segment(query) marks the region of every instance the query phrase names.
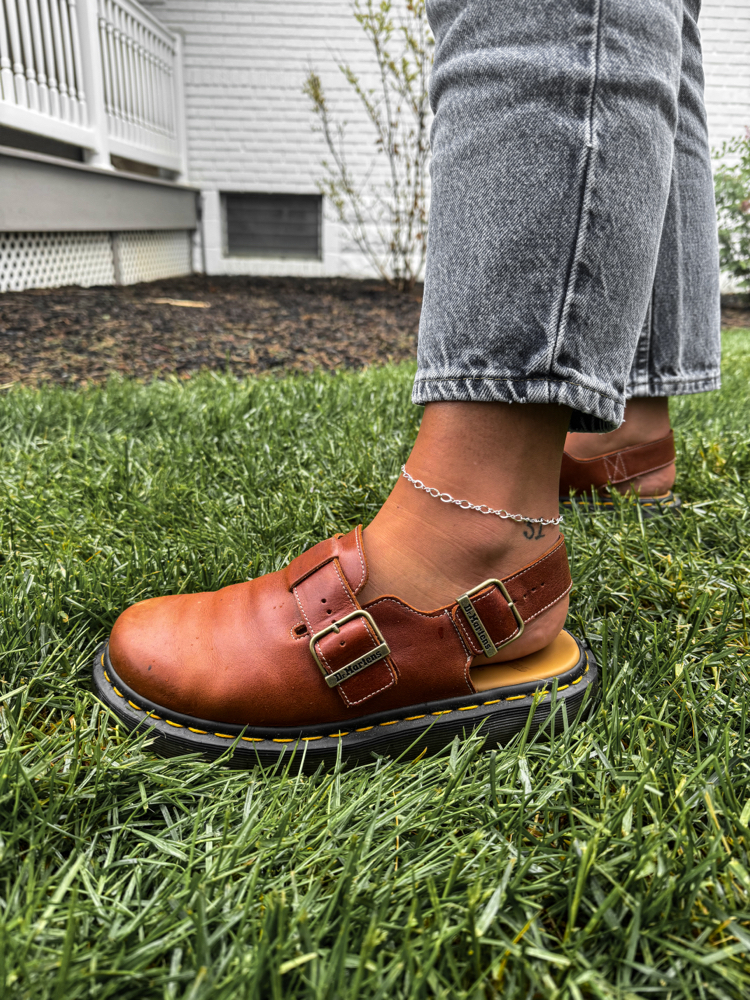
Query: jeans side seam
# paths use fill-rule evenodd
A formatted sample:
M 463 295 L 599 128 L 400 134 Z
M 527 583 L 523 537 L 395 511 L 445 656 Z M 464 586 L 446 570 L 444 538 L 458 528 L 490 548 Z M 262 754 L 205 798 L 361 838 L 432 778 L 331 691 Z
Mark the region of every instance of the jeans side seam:
M 569 266 L 550 358 L 548 373 L 551 378 L 560 340 L 564 333 L 570 310 L 578 265 L 582 255 L 586 229 L 585 221 L 589 214 L 593 184 L 593 156 L 596 150 L 594 138 L 594 114 L 601 55 L 602 15 L 603 0 L 596 0 L 595 9 L 596 29 L 593 72 L 586 116 L 585 154 L 583 168 L 582 183 L 575 242 Z

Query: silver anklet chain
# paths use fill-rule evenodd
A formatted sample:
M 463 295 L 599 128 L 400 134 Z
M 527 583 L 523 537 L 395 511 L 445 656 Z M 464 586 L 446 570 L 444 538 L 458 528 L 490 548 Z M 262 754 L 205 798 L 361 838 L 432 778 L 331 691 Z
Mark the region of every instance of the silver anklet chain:
M 401 468 L 403 477 L 418 489 L 424 491 L 429 495 L 446 503 L 454 504 L 465 510 L 475 510 L 483 514 L 491 514 L 503 519 L 513 520 L 519 523 L 547 525 L 559 525 L 563 520 L 562 515 L 551 519 L 527 517 L 519 514 L 513 514 L 503 509 L 493 509 L 484 504 L 476 505 L 466 500 L 460 500 L 453 498 L 450 494 L 441 492 L 435 488 L 426 486 L 421 480 L 415 479 L 406 471 L 405 464 Z

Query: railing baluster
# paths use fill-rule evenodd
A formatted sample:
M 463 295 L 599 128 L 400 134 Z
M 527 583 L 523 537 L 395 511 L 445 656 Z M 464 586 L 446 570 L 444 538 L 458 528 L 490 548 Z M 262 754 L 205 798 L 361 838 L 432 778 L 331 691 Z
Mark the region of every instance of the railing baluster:
M 88 117 L 83 75 L 83 68 L 78 21 L 78 15 L 76 7 L 76 0 L 67 0 L 68 4 L 70 29 L 73 63 L 75 74 L 75 82 L 78 99 L 79 123 L 84 126 L 88 125 Z
M 130 122 L 130 135 L 131 141 L 138 146 L 138 122 L 134 65 L 134 58 L 131 19 L 128 12 L 123 10 L 123 25 L 125 29 L 125 62 L 128 85 L 128 107 Z
M 39 106 L 39 110 L 46 115 L 50 113 L 49 91 L 48 86 L 43 41 L 43 37 L 38 4 L 38 0 L 29 0 L 29 11 L 37 79 Z
M 0 98 L 9 103 L 15 103 L 15 98 L 12 62 L 8 39 L 4 7 L 4 3 L 0 0 Z
M 117 11 L 113 0 L 107 0 L 108 19 L 111 25 L 111 33 L 113 60 L 113 75 L 116 82 L 116 102 L 115 107 L 116 135 L 120 138 L 126 138 L 125 108 L 126 104 L 125 85 L 123 69 L 122 46 L 121 35 L 116 17 Z
M 49 9 L 49 0 L 39 0 L 39 8 L 41 16 L 41 27 L 44 50 L 44 58 L 46 69 L 49 105 L 49 113 L 52 117 L 61 118 L 60 99 L 53 41 L 53 34 Z
M 97 0 L 97 25 L 101 62 L 105 110 L 109 119 L 113 113 L 113 93 L 108 25 L 103 10 L 102 0 Z
M 79 124 L 79 112 L 72 47 L 71 32 L 69 20 L 69 11 L 66 0 L 59 0 L 60 14 L 60 19 L 62 27 L 62 37 L 66 76 L 71 114 L 71 119 L 74 123 Z
M 28 105 L 31 110 L 40 110 L 40 106 L 35 63 L 28 6 L 26 0 L 20 0 L 17 6 L 26 78 L 26 85 L 28 100 Z
M 58 87 L 60 98 L 60 117 L 64 120 L 71 120 L 70 103 L 69 99 L 63 45 L 63 39 L 58 0 L 49 0 L 52 25 L 52 31 L 57 72 Z
M 22 107 L 28 107 L 29 103 L 27 94 L 26 79 L 18 20 L 15 2 L 11 2 L 6 5 L 6 12 L 8 28 L 8 34 L 12 56 L 12 66 L 14 78 L 15 103 Z

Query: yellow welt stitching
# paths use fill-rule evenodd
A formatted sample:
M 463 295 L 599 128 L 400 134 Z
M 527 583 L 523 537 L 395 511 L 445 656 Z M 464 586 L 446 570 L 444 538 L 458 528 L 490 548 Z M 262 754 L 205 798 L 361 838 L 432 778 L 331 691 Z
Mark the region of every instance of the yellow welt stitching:
M 450 713 L 454 710 L 443 710 L 431 713 L 434 716 L 440 716 L 446 714 L 452 714 Z
M 582 675 L 578 677 L 578 678 L 571 682 L 572 685 L 578 684 L 583 678 L 583 675 Z
M 310 737 L 302 737 L 303 742 L 304 741 L 311 741 L 318 740 L 324 737 L 320 736 L 312 736 Z
M 280 738 L 273 738 L 272 742 L 281 743 L 289 743 L 294 742 L 294 740 L 285 738 L 284 739 Z
M 425 715 L 416 715 L 418 716 L 406 717 L 404 721 L 412 721 L 419 720 L 425 718 Z
M 241 739 L 245 741 L 254 742 L 263 742 L 263 738 L 255 738 L 242 736 Z
M 566 685 L 558 686 L 557 691 L 558 689 L 558 692 L 566 689 L 571 685 L 567 684 Z
M 186 727 L 190 730 L 189 731 L 200 734 L 207 734 L 207 731 L 204 731 L 196 728 L 190 727 Z
M 234 735 L 230 734 L 226 734 L 215 732 L 212 734 L 218 737 L 230 739 L 234 739 L 235 737 Z
M 184 726 L 183 725 L 172 721 L 172 720 L 167 719 L 163 720 L 166 721 L 168 725 L 170 725 L 176 728 L 184 728 Z
M 113 684 L 112 683 L 105 669 L 104 671 L 104 676 L 107 682 L 111 684 Z
M 383 726 L 388 726 L 396 724 L 400 720 L 391 720 L 393 721 L 382 722 L 378 725 Z
M 104 667 L 104 655 L 102 652 L 100 660 L 102 667 Z M 106 673 L 105 671 L 105 675 L 106 677 Z
M 128 704 L 135 709 L 139 711 L 140 711 L 144 710 L 139 706 L 138 706 L 129 699 L 128 700 Z
M 524 698 L 528 696 L 529 695 L 523 694 L 519 694 L 521 695 L 514 696 L 510 696 L 505 699 L 506 701 L 523 699 Z
M 337 733 L 329 734 L 329 738 L 343 737 L 349 734 L 349 732 L 347 731 L 342 731 Z
M 369 727 L 365 727 L 358 729 L 354 730 L 357 732 L 363 732 L 368 731 L 374 728 L 374 726 L 367 726 Z
M 124 697 L 120 691 L 113 685 L 112 685 L 115 693 L 118 697 L 123 698 L 125 698 Z
M 458 711 L 464 711 L 474 709 L 475 709 L 481 706 L 477 705 L 471 705 L 467 706 L 459 707 Z
M 486 706 L 495 704 L 499 703 L 504 699 L 494 699 L 496 700 L 486 701 L 482 703 L 482 704 Z

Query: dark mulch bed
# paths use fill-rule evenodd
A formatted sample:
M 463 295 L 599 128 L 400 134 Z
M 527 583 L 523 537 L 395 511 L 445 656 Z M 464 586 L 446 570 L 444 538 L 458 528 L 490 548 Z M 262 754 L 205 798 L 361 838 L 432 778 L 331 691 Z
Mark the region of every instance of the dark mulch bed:
M 271 370 L 300 371 L 357 367 L 415 357 L 422 288 L 400 295 L 381 282 L 338 279 L 253 278 L 193 276 L 127 287 L 69 288 L 8 293 L 0 296 L 0 385 L 54 383 L 82 385 L 104 381 L 112 372 L 145 380 L 174 373 L 184 379 L 202 369 L 227 370 L 243 375 Z M 750 296 L 727 296 L 723 304 L 723 326 L 750 328 Z M 158 301 L 165 299 L 207 304 L 201 308 Z
M 750 294 L 736 294 L 722 296 L 722 327 L 727 328 L 750 328 Z
M 240 376 L 269 370 L 304 371 L 357 367 L 415 357 L 422 288 L 400 295 L 381 282 L 338 279 L 292 279 L 193 276 L 125 287 L 68 288 L 7 293 L 0 297 L 0 385 L 17 382 L 34 385 L 46 382 L 80 385 L 101 382 L 112 372 L 144 380 L 174 374 L 186 378 L 202 369 L 229 370 Z M 187 300 L 208 305 L 207 309 L 161 302 L 157 299 Z

